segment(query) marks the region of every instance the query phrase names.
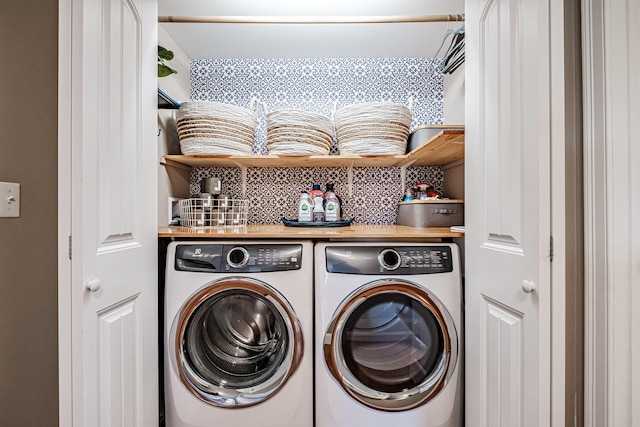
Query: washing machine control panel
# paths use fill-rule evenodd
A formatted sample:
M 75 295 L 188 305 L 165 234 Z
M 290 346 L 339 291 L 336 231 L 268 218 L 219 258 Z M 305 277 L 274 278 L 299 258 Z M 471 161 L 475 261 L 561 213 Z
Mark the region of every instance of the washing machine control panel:
M 175 269 L 179 271 L 202 272 L 210 273 L 215 272 L 231 272 L 248 273 L 299 270 L 302 266 L 302 245 L 296 244 L 249 244 L 245 245 L 207 244 L 176 245 Z
M 377 246 L 327 246 L 326 251 L 326 268 L 328 273 L 337 273 L 367 275 L 409 275 L 443 273 L 453 271 L 452 249 L 448 246 L 397 246 L 393 247 Z

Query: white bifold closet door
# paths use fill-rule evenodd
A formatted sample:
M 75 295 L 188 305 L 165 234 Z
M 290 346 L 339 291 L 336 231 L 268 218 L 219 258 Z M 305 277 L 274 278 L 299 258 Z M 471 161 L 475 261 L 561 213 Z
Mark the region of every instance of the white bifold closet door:
M 552 125 L 563 126 L 563 110 L 554 111 L 557 96 L 563 97 L 563 72 L 554 72 L 555 65 L 562 64 L 562 39 L 552 40 L 552 34 L 562 34 L 563 3 L 544 0 L 467 0 L 465 4 L 466 45 L 465 218 L 466 232 L 465 331 L 466 425 L 493 427 L 542 426 L 551 424 L 552 406 L 564 412 L 563 395 L 552 396 L 552 359 L 552 295 L 565 283 L 552 281 L 551 241 L 552 231 L 552 198 L 559 197 L 562 201 L 564 188 L 554 185 L 551 172 L 563 174 L 563 168 L 555 169 L 552 160 L 553 143 L 565 144 L 556 138 Z M 564 372 L 553 372 L 561 379 Z
M 61 62 L 60 69 L 61 153 L 68 152 L 69 159 L 61 158 L 61 175 L 68 168 L 68 204 L 60 207 L 61 217 L 68 221 L 69 236 L 60 236 L 61 241 L 69 240 L 69 256 L 65 250 L 61 257 L 61 318 L 60 359 L 61 397 L 60 424 L 71 426 L 158 426 L 157 202 L 157 180 L 156 108 L 157 0 L 63 0 L 60 6 Z

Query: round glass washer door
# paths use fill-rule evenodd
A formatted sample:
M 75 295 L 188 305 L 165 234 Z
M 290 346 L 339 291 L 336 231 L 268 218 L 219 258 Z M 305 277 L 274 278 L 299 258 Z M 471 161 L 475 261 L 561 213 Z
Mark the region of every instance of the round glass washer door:
M 335 313 L 326 331 L 324 342 L 324 356 L 329 371 L 347 393 L 365 406 L 384 411 L 404 411 L 423 405 L 437 395 L 447 384 L 456 366 L 458 355 L 458 339 L 453 319 L 439 300 L 426 289 L 410 282 L 401 280 L 380 280 L 361 287 L 347 297 Z
M 246 407 L 263 402 L 278 392 L 296 370 L 302 357 L 303 339 L 300 324 L 293 309 L 283 296 L 270 286 L 260 281 L 243 277 L 239 278 L 227 278 L 209 283 L 185 302 L 173 323 L 171 332 L 173 353 L 172 364 L 182 382 L 192 394 L 211 405 L 223 407 Z

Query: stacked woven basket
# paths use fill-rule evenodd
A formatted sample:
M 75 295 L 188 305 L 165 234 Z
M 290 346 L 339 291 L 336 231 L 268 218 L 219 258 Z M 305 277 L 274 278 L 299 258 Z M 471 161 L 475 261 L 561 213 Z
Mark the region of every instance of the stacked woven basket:
M 334 117 L 337 136 L 338 148 L 341 155 L 357 155 L 364 156 L 405 154 L 412 116 L 412 104 L 408 107 L 398 104 L 383 102 L 373 102 L 369 103 L 354 104 L 339 108 L 334 113 Z
M 267 125 L 267 147 L 270 154 L 294 156 L 321 155 L 329 154 L 334 138 L 334 129 L 337 136 L 337 145 L 340 155 L 373 156 L 405 154 L 412 116 L 412 99 L 409 106 L 386 102 L 374 102 L 349 105 L 333 111 L 333 119 L 312 112 L 292 109 L 268 112 L 264 106 Z M 248 109 L 228 104 L 205 101 L 182 102 L 177 114 L 177 128 L 182 154 L 187 155 L 252 155 L 257 123 L 255 98 Z
M 332 121 L 327 117 L 311 112 L 299 110 L 280 110 L 268 113 L 265 105 L 265 113 L 267 121 L 267 147 L 270 154 L 294 156 L 317 155 L 325 155 L 329 153 L 333 140 L 334 126 Z
M 182 153 L 186 155 L 252 155 L 257 119 L 254 109 L 255 103 L 254 99 L 251 110 L 233 105 L 206 101 L 193 101 L 181 103 L 180 108 L 177 113 L 177 129 Z

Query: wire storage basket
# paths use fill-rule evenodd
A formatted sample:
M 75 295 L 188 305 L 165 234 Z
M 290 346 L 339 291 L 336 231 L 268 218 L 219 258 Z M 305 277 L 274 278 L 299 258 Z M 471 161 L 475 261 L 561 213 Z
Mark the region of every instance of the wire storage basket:
M 409 99 L 410 106 L 386 102 L 374 102 L 348 105 L 335 110 L 334 115 L 338 148 L 341 155 L 360 155 L 365 156 L 405 154 L 412 117 L 412 99 Z
M 232 199 L 228 198 L 220 199 L 192 198 L 179 200 L 180 220 L 181 226 L 206 228 L 217 227 L 237 227 L 247 225 L 249 203 L 249 199 Z
M 182 154 L 187 155 L 251 155 L 254 141 L 257 123 L 257 116 L 255 110 L 258 101 L 254 99 L 251 103 L 251 110 L 234 105 L 207 101 L 196 101 L 182 102 L 176 114 L 178 135 Z
M 265 104 L 264 109 L 267 122 L 267 145 L 269 154 L 286 155 L 291 156 L 324 155 L 329 154 L 330 149 L 333 142 L 334 128 L 333 121 L 328 117 L 313 112 L 291 109 L 268 112 Z

